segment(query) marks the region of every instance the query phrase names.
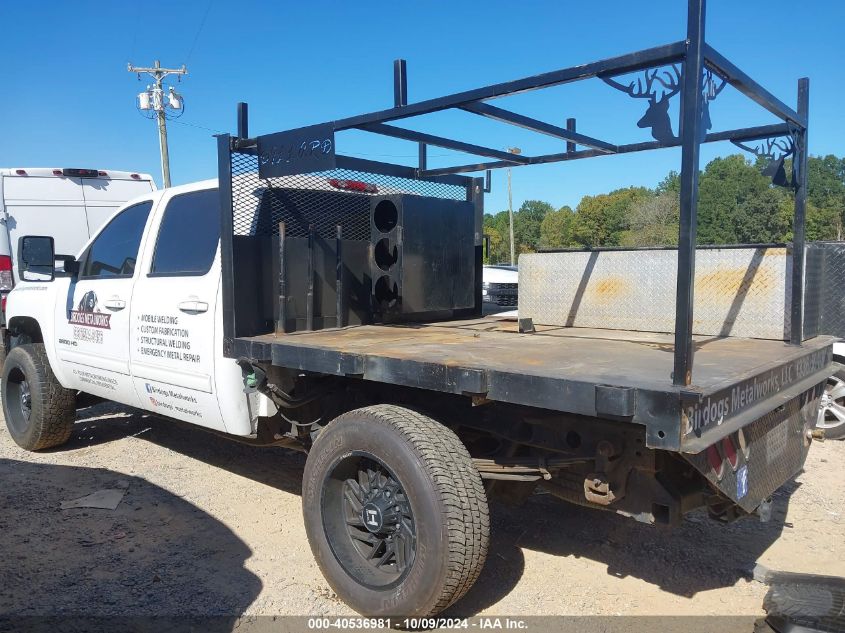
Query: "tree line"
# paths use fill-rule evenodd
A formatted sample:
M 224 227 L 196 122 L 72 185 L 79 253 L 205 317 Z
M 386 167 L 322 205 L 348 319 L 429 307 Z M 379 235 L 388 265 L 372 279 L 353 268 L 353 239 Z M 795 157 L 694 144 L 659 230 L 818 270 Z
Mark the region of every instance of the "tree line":
M 546 201 L 526 200 L 514 214 L 514 240 L 516 254 L 554 248 L 616 246 L 629 247 L 677 245 L 679 225 L 679 173 L 671 172 L 652 189 L 632 186 L 593 196 L 584 196 L 574 210 L 568 206 L 556 209 Z M 772 185 L 770 178 L 761 173 L 763 161 L 751 162 L 738 154 L 712 160 L 700 174 L 697 243 L 704 244 L 791 242 L 794 198 L 792 190 Z M 808 191 L 806 213 L 806 236 L 808 240 L 842 240 L 845 217 L 845 159 L 830 155 L 823 157 L 810 157 L 808 161 Z M 484 216 L 484 233 L 489 239 L 489 253 L 485 254 L 485 263 L 500 263 L 510 261 L 508 210 Z M 787 161 L 787 174 L 792 168 Z

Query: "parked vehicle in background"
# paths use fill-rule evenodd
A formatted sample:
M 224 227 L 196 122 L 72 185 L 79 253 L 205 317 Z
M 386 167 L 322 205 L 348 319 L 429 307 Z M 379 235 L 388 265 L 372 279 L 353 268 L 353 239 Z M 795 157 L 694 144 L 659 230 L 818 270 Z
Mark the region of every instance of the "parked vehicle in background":
M 516 309 L 518 304 L 518 266 L 507 264 L 485 265 L 483 269 L 482 295 L 484 312 L 488 314 L 498 312 Z
M 6 296 L 20 279 L 16 265 L 19 236 L 30 234 L 53 236 L 57 255 L 74 255 L 121 205 L 130 199 L 154 191 L 156 187 L 151 175 L 123 171 L 75 168 L 27 168 L 0 168 L 0 285 L 0 334 L 5 338 L 5 312 Z
M 821 398 L 816 428 L 823 430 L 825 439 L 845 439 L 845 369 L 840 369 L 837 373 L 829 378 L 825 391 Z M 835 353 L 837 346 L 833 346 Z

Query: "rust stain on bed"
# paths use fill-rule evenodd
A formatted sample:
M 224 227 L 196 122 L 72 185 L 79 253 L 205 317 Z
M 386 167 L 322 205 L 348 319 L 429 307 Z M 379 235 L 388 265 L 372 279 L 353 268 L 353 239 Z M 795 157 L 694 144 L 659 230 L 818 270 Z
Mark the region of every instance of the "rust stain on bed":
M 740 294 L 748 294 L 753 288 L 753 294 L 761 296 L 771 294 L 778 285 L 777 280 L 772 278 L 771 272 L 762 266 L 758 270 L 752 271 L 745 267 L 717 270 L 696 276 L 695 285 L 696 299 L 705 298 L 709 301 L 733 301 L 734 297 Z
M 592 289 L 592 293 L 600 300 L 605 301 L 616 298 L 629 291 L 629 281 L 621 277 L 606 277 L 597 281 Z

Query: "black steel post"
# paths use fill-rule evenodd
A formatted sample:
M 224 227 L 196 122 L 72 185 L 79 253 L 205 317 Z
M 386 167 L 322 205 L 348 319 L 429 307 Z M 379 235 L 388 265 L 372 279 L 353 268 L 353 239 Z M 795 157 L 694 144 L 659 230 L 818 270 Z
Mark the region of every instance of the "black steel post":
M 336 320 L 336 326 L 340 328 L 344 326 L 343 317 L 343 283 L 342 279 L 343 275 L 342 250 L 342 226 L 337 224 L 336 231 L 336 311 L 337 315 Z
M 308 238 L 307 242 L 308 248 L 307 282 L 306 303 L 306 330 L 312 331 L 314 323 L 314 268 L 315 263 L 314 246 L 314 236 L 315 230 L 313 224 L 310 224 L 308 230 Z
M 805 247 L 805 215 L 808 179 L 807 174 L 808 149 L 807 142 L 808 132 L 807 127 L 800 127 L 796 134 L 794 155 L 796 184 L 794 210 L 792 261 L 790 343 L 800 345 L 803 339 Z M 802 120 L 808 121 L 809 93 L 809 78 L 803 78 L 798 80 L 798 103 L 797 113 Z
M 483 229 L 484 205 L 484 178 L 474 178 L 471 182 L 467 189 L 467 201 L 474 203 L 475 221 L 475 277 L 474 284 L 475 314 L 479 316 L 482 314 L 483 306 L 483 297 L 482 293 L 483 273 L 484 242 Z
M 699 173 L 699 154 L 700 150 L 703 100 L 702 89 L 704 61 L 705 13 L 705 0 L 689 0 L 688 15 L 687 49 L 682 82 L 680 128 L 682 152 L 680 182 L 680 219 L 677 278 L 674 360 L 673 381 L 674 385 L 688 385 L 692 382 L 693 352 L 692 334 L 694 301 L 695 259 Z
M 222 299 L 223 321 L 224 355 L 229 353 L 236 331 L 234 304 L 233 247 L 233 216 L 232 191 L 231 136 L 227 134 L 217 135 L 218 161 L 218 188 L 220 208 L 220 237 L 222 280 Z
M 571 132 L 576 132 L 576 118 L 568 118 L 566 122 L 566 129 Z M 576 151 L 576 146 L 575 142 L 571 141 L 567 141 L 566 145 L 566 149 L 567 153 L 571 153 Z
M 238 102 L 237 107 L 237 129 L 238 137 L 242 139 L 248 138 L 248 104 L 244 102 Z
M 427 144 L 422 142 L 418 144 L 418 168 L 420 172 L 427 170 Z
M 406 60 L 397 58 L 394 62 L 394 107 L 399 107 L 406 106 L 408 102 L 407 97 L 407 85 Z
M 283 333 L 287 332 L 287 289 L 285 255 L 286 227 L 284 222 L 279 222 L 278 227 L 279 239 L 278 252 L 279 262 L 278 281 L 279 287 L 277 331 Z

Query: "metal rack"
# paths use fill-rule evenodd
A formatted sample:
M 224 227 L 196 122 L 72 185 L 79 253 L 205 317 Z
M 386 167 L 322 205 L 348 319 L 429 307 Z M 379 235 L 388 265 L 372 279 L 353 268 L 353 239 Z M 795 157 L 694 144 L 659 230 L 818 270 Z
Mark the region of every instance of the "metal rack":
M 693 354 L 692 334 L 700 143 L 730 141 L 747 150 L 750 142 L 784 138 L 775 181 L 783 185 L 783 158 L 792 156 L 795 199 L 792 256 L 790 343 L 801 346 L 803 327 L 807 137 L 809 80 L 799 79 L 796 109 L 789 107 L 705 42 L 705 0 L 688 0 L 687 39 L 625 55 L 409 104 L 407 100 L 407 76 L 405 60 L 394 62 L 394 104 L 392 108 L 269 135 L 249 137 L 246 104 L 238 104 L 238 137 L 218 136 L 220 186 L 222 209 L 232 208 L 232 153 L 256 155 L 260 179 L 344 169 L 465 187 L 468 198 L 481 208 L 484 190 L 489 190 L 489 174 L 492 169 L 559 162 L 672 147 L 681 147 L 680 194 L 680 222 L 674 343 L 673 384 L 683 386 L 692 384 Z M 573 118 L 563 128 L 492 105 L 489 100 L 596 77 L 636 98 L 648 98 L 648 110 L 638 125 L 651 128 L 653 141 L 619 144 L 577 132 Z M 441 136 L 418 132 L 389 124 L 393 122 L 453 108 L 566 141 L 566 152 L 532 156 L 518 155 Z M 335 152 L 335 132 L 356 129 L 418 143 L 419 157 L 416 168 L 343 156 Z M 709 104 L 728 83 L 780 119 L 780 123 L 710 133 Z M 224 324 L 227 339 L 234 335 L 234 319 L 231 252 L 232 216 L 223 212 Z M 427 166 L 427 147 L 431 145 L 493 159 L 485 162 L 432 169 Z M 668 100 L 676 94 L 680 96 L 679 136 L 675 136 L 668 125 Z M 613 78 L 622 75 L 646 70 L 644 78 L 626 85 Z M 459 174 L 487 171 L 487 187 L 481 178 L 469 178 Z M 652 89 L 656 81 L 664 90 L 660 99 Z M 771 142 L 767 149 L 758 153 L 773 158 Z M 480 225 L 476 245 L 480 268 Z

